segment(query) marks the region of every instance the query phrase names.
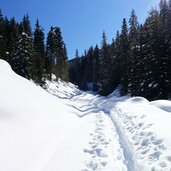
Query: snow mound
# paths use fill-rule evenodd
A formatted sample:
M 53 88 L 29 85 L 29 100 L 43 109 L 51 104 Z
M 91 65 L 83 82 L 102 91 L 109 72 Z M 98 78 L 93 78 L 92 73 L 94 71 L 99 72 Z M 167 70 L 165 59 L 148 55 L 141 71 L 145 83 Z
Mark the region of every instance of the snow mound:
M 150 102 L 150 104 L 163 110 L 167 112 L 171 112 L 171 101 L 165 100 L 155 100 L 157 101 Z
M 54 156 L 58 157 L 62 154 L 58 152 L 62 146 L 62 143 L 66 138 L 71 133 L 73 128 L 76 124 L 77 119 L 76 115 L 71 114 L 71 108 L 63 103 L 60 99 L 55 97 L 51 95 L 43 89 L 37 86 L 33 83 L 19 76 L 12 71 L 8 63 L 0 59 L 0 81 L 1 79 L 0 88 L 0 171 L 24 171 L 42 171 L 51 161 Z M 50 170 L 49 168 L 46 170 Z
M 133 103 L 146 103 L 150 102 L 146 99 L 142 97 L 134 97 L 130 98 L 126 101 Z
M 5 61 L 1 59 L 0 60 L 0 64 L 1 68 L 0 66 L 0 72 L 8 72 L 6 71 L 10 72 L 9 71 L 11 72 L 12 70 L 10 65 Z
M 138 161 L 140 167 L 142 171 L 169 171 L 171 168 L 171 160 L 169 160 L 171 157 L 170 150 L 171 152 L 171 136 L 169 132 L 171 128 L 170 124 L 171 122 L 171 115 L 167 112 L 147 103 L 148 101 L 138 97 L 139 99 L 135 98 L 118 103 L 112 113 L 112 117 L 116 119 L 115 120 L 120 126 L 123 130 L 125 135 L 129 141 Z M 137 103 L 137 100 L 141 102 L 142 103 Z M 162 103 L 157 102 L 160 104 Z

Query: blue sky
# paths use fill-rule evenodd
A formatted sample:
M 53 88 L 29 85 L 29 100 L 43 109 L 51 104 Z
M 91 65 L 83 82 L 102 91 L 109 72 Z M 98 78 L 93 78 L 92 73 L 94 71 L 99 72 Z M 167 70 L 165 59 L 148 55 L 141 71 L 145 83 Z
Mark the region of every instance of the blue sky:
M 46 35 L 49 30 L 51 26 L 60 26 L 64 40 L 67 46 L 68 54 L 69 58 L 73 58 L 75 55 L 75 49 L 79 49 L 79 54 L 83 54 L 84 50 L 88 48 L 92 45 L 99 44 L 100 46 L 102 32 L 105 31 L 109 42 L 111 42 L 112 38 L 115 37 L 116 31 L 121 29 L 122 19 L 124 16 L 128 21 L 131 9 L 135 9 L 139 22 L 142 23 L 145 19 L 151 6 L 156 6 L 160 0 L 118 0 L 120 1 L 114 0 L 26 0 L 1 0 L 0 5 L 3 14 L 10 18 L 14 16 L 18 22 L 22 20 L 23 15 L 28 13 L 32 24 L 33 29 L 37 18 L 39 19 L 41 26 L 43 26 Z

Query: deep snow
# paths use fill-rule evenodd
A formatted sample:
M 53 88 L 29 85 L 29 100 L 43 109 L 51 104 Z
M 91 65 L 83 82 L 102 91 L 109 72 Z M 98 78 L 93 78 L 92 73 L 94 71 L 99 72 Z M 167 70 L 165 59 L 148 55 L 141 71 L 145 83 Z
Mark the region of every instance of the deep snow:
M 71 171 L 143 171 L 171 171 L 171 135 L 169 131 L 171 130 L 171 102 L 166 100 L 162 100 L 150 102 L 144 98 L 140 97 L 131 98 L 127 96 L 123 97 L 119 97 L 118 90 L 107 97 L 102 97 L 89 92 L 81 92 L 75 85 L 61 81 L 56 82 L 54 76 L 52 82 L 47 81 L 46 91 L 32 82 L 25 79 L 14 73 L 5 61 L 0 60 L 0 154 L 0 171 Z

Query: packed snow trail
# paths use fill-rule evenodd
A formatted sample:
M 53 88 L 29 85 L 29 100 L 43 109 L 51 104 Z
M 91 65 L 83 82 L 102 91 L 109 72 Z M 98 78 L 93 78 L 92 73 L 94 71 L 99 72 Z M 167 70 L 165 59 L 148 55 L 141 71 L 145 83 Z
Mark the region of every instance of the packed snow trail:
M 113 132 L 114 134 L 115 135 L 110 134 L 112 139 L 112 137 L 114 137 L 116 138 L 114 146 L 119 143 L 120 151 L 122 151 L 123 157 L 122 155 L 124 165 L 126 165 L 126 170 L 131 171 L 140 171 L 140 169 L 136 160 L 136 158 L 128 139 L 127 138 L 124 133 L 121 126 L 119 124 L 114 116 L 110 116 L 109 112 L 104 109 L 106 108 L 101 108 L 101 107 L 103 103 L 103 97 L 98 96 L 94 96 L 94 97 L 90 94 L 86 94 L 88 95 L 81 96 L 81 98 L 76 97 L 76 99 L 74 96 L 74 100 L 81 101 L 81 105 L 83 101 L 83 99 L 89 104 L 85 105 L 85 104 L 81 107 L 73 107 L 77 109 L 81 112 L 81 116 L 78 117 L 82 117 L 88 114 L 92 115 L 91 114 L 90 110 L 95 111 L 99 113 L 99 116 L 104 116 L 103 115 L 107 116 L 105 118 L 103 117 L 101 118 L 100 122 L 105 122 L 102 124 L 107 125 L 109 125 L 109 123 L 107 123 L 106 119 L 109 121 L 113 128 L 108 130 L 109 132 Z M 102 136 L 98 136 L 96 137 L 100 139 L 98 140 L 99 142 L 101 137 L 103 141 L 103 137 L 105 137 L 105 134 L 102 134 Z M 89 106 L 89 110 L 82 110 L 83 107 L 86 107 Z M 88 150 L 87 151 L 87 152 L 92 153 L 97 153 L 96 151 Z M 115 153 L 113 157 L 113 159 L 116 154 L 116 156 L 119 154 Z M 97 103 L 101 100 L 101 104 Z M 94 167 L 98 166 L 99 165 L 95 165 Z M 99 129 L 98 127 L 97 129 Z M 117 138 L 116 137 L 117 134 Z M 78 103 L 77 104 L 78 106 Z M 117 140 L 117 143 L 116 141 Z M 117 169 L 118 171 L 118 168 Z
M 133 148 L 132 148 L 130 143 L 125 134 L 121 126 L 114 115 L 112 116 L 111 117 L 112 120 L 114 125 L 115 125 L 117 133 L 120 139 L 120 143 L 123 150 L 124 155 L 126 162 L 127 168 L 128 166 L 128 171 L 141 171 L 136 160 L 137 160 L 133 151 Z

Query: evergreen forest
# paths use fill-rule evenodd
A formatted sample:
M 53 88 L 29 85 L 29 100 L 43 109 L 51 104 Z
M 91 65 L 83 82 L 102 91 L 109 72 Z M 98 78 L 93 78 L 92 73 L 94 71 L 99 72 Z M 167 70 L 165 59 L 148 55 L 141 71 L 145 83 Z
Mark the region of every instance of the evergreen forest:
M 14 17 L 10 19 L 4 16 L 0 10 L 0 58 L 6 60 L 11 66 L 14 71 L 21 76 L 32 80 L 43 87 L 46 79 L 51 80 L 52 78 L 52 74 L 55 74 L 57 79 L 60 78 L 65 81 L 69 81 L 79 86 L 80 89 L 85 90 L 91 90 L 95 91 L 101 95 L 106 96 L 113 92 L 117 88 L 119 87 L 120 95 L 127 95 L 128 93 L 132 96 L 142 96 L 150 100 L 171 98 L 171 0 L 161 0 L 158 8 L 152 8 L 143 24 L 139 24 L 135 11 L 132 10 L 129 19 L 123 18 L 121 30 L 116 33 L 111 43 L 108 42 L 105 32 L 102 33 L 101 45 L 90 46 L 83 55 L 79 55 L 78 49 L 76 51 L 75 58 L 68 60 L 67 49 L 62 36 L 61 29 L 57 26 L 51 27 L 45 39 L 45 33 L 37 18 L 34 30 L 32 30 L 28 14 L 24 16 L 21 22 L 17 22 Z

